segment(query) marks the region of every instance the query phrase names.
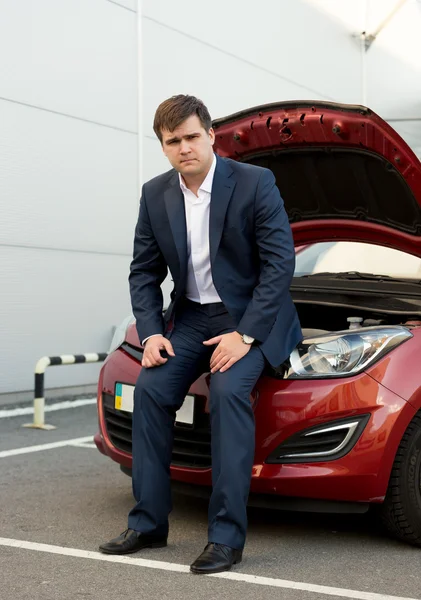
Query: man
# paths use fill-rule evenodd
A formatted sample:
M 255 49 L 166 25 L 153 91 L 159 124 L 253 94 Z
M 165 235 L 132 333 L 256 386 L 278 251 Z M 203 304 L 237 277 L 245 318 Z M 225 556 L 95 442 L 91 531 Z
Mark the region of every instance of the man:
M 173 169 L 147 182 L 143 187 L 129 279 L 133 312 L 136 318 L 137 330 L 144 347 L 141 372 L 135 388 L 133 423 L 133 491 L 137 503 L 129 514 L 128 529 L 118 537 L 100 546 L 101 552 L 123 554 L 146 548 L 167 546 L 168 518 L 171 508 L 170 469 L 175 413 L 181 406 L 190 386 L 201 373 L 211 370 L 210 407 L 212 442 L 212 494 L 209 505 L 208 545 L 191 566 L 192 573 L 207 574 L 228 570 L 241 561 L 247 526 L 246 509 L 254 455 L 254 416 L 250 401 L 250 394 L 267 361 L 274 366 L 284 361 L 301 338 L 300 324 L 289 292 L 295 261 L 293 241 L 287 216 L 273 175 L 269 170 L 217 157 L 213 151 L 215 136 L 208 110 L 201 101 L 192 96 L 178 95 L 165 101 L 156 109 L 154 130 Z M 161 286 L 169 267 L 174 283 L 170 305 L 164 318 Z

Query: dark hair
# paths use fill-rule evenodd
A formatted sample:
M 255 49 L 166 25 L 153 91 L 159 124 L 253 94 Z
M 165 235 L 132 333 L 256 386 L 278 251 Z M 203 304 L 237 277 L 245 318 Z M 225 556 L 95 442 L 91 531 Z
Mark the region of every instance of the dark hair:
M 212 121 L 208 109 L 201 100 L 193 96 L 185 95 L 179 95 L 173 96 L 161 103 L 157 109 L 155 114 L 153 128 L 162 145 L 162 130 L 173 131 L 188 118 L 193 115 L 197 115 L 203 128 L 207 131 L 212 127 Z

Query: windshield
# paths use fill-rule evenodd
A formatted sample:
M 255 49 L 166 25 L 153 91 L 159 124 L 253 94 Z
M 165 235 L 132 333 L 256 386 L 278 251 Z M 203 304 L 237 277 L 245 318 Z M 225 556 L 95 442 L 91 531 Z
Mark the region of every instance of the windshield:
M 397 250 L 371 244 L 359 242 L 320 242 L 297 250 L 296 260 L 295 277 L 320 273 L 340 273 L 354 271 L 398 278 L 412 279 L 421 278 L 421 259 Z

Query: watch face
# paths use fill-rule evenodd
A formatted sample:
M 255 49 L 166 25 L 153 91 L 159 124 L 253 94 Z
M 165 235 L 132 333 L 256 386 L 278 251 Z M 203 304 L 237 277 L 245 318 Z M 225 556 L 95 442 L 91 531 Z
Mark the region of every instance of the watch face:
M 245 334 L 241 337 L 243 337 L 243 341 L 247 344 L 252 344 L 254 342 L 254 338 Z

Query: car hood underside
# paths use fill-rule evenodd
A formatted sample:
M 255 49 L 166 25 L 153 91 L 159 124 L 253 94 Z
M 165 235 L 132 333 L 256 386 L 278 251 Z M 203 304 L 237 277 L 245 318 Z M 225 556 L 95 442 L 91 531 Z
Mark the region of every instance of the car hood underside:
M 271 169 L 274 174 L 289 216 L 296 244 L 333 240 L 355 240 L 381 244 L 421 256 L 421 163 L 401 137 L 383 120 L 366 107 L 316 102 L 287 102 L 280 104 L 260 106 L 213 122 L 216 135 L 215 150 L 220 155 Z

